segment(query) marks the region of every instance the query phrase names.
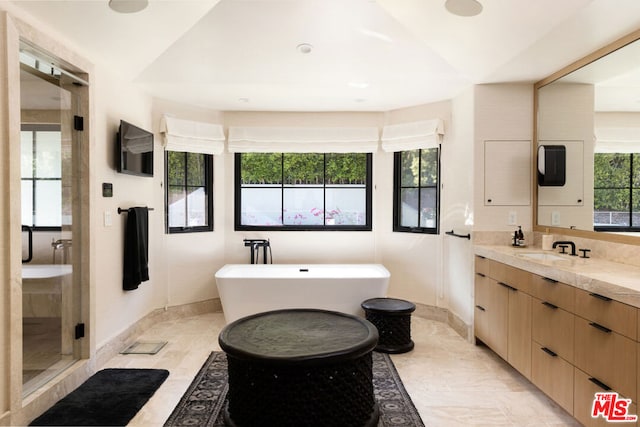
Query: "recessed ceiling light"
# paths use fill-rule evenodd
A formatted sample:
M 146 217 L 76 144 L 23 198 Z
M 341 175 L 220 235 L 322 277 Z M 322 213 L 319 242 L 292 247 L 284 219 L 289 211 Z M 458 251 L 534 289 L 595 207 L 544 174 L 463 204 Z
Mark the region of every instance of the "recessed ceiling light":
M 133 13 L 138 12 L 144 9 L 148 6 L 148 0 L 109 0 L 109 7 L 113 10 L 119 13 Z
M 354 101 L 357 103 L 362 103 L 366 101 L 366 99 L 362 98 L 356 98 Z
M 446 9 L 451 13 L 456 15 L 465 17 L 474 16 L 479 14 L 483 11 L 483 6 L 476 0 L 446 0 L 445 5 Z
M 298 45 L 297 46 L 297 50 L 302 54 L 308 54 L 312 52 L 313 48 L 313 47 L 311 44 L 307 43 L 302 43 Z
M 242 97 L 237 100 L 240 102 L 247 103 L 249 102 L 249 98 L 245 97 Z

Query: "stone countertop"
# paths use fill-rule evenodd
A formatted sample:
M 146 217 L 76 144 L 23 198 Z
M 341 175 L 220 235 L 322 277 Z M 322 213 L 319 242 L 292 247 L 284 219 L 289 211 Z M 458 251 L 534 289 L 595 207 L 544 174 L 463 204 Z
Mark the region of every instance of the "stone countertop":
M 577 256 L 562 255 L 555 251 L 545 251 L 535 247 L 515 247 L 503 245 L 474 245 L 475 254 L 545 277 L 562 282 L 583 290 L 600 294 L 635 307 L 640 308 L 640 267 L 594 258 L 581 258 Z M 528 258 L 525 254 L 551 254 L 562 258 L 561 260 L 555 259 L 538 259 Z

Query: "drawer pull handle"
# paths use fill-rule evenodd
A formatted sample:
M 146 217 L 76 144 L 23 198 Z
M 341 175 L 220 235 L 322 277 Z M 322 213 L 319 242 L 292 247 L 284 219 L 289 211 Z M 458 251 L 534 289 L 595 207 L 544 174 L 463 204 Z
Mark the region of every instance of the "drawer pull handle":
M 556 309 L 559 307 L 549 302 L 545 301 L 543 302 L 542 303 L 542 304 L 550 308 L 555 310 Z
M 509 289 L 509 290 L 516 291 L 517 291 L 517 288 L 511 286 L 507 284 L 502 282 L 498 282 L 498 284 Z
M 612 301 L 612 299 L 608 297 L 595 293 L 590 293 L 589 295 L 596 298 L 606 302 Z
M 480 310 L 484 312 L 485 310 L 486 312 L 485 308 L 479 305 L 476 305 L 475 307 Z
M 486 277 L 485 274 L 478 272 L 476 274 L 481 277 Z
M 603 332 L 607 333 L 611 333 L 612 331 L 612 330 L 606 327 L 594 322 L 590 322 L 589 325 Z
M 556 353 L 549 349 L 545 347 L 543 347 L 540 349 L 549 355 L 553 357 L 557 357 L 558 355 Z
M 606 391 L 610 391 L 611 389 L 609 386 L 595 378 L 591 377 L 588 380 L 595 384 L 601 388 Z
M 558 281 L 557 280 L 546 277 L 543 277 L 543 281 L 544 280 L 551 283 L 558 283 Z

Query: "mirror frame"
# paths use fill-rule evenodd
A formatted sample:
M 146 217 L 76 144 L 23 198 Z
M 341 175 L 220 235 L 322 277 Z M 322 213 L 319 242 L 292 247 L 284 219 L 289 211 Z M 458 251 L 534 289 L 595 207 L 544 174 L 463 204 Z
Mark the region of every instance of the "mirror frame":
M 640 233 L 636 236 L 625 235 L 621 234 L 614 234 L 610 232 L 600 232 L 557 227 L 541 225 L 538 224 L 538 201 L 537 166 L 538 126 L 538 90 L 542 87 L 554 82 L 559 79 L 584 66 L 596 61 L 604 56 L 640 39 L 640 30 L 636 30 L 604 47 L 599 49 L 588 55 L 576 61 L 534 84 L 534 105 L 532 158 L 533 165 L 532 170 L 533 201 L 532 224 L 533 231 L 585 238 L 640 246 Z

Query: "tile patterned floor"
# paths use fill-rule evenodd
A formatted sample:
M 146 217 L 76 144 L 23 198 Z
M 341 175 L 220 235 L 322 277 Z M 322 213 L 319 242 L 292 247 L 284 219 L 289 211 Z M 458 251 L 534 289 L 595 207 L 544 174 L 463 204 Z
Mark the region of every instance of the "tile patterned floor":
M 391 357 L 426 426 L 580 426 L 577 422 L 496 355 L 484 347 L 475 346 L 463 339 L 445 324 L 413 316 L 412 321 L 412 337 L 416 345 L 412 352 Z M 178 320 L 159 323 L 138 338 L 141 341 L 169 341 L 157 355 L 119 355 L 111 359 L 105 367 L 165 368 L 172 372 L 167 380 L 131 422 L 129 426 L 161 426 L 169 415 L 211 351 L 221 350 L 216 339 L 225 322 L 221 313 L 211 313 Z

